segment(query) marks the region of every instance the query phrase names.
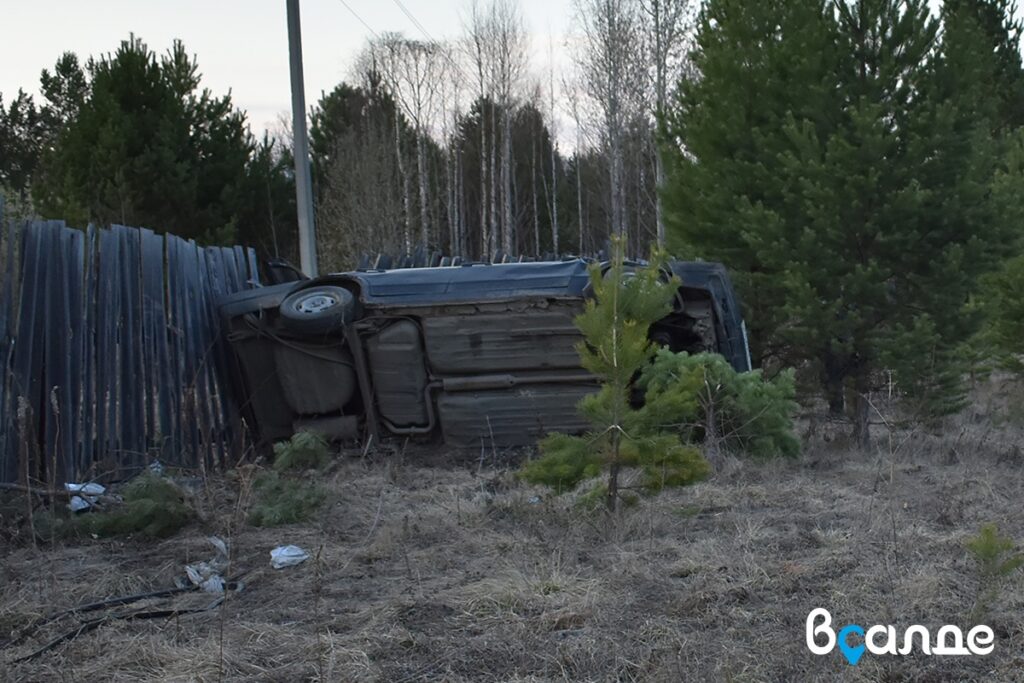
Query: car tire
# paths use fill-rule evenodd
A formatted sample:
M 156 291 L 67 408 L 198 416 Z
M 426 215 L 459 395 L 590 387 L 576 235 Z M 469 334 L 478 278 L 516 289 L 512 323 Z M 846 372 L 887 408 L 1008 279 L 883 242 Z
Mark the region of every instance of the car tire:
M 305 334 L 328 334 L 337 332 L 354 319 L 356 306 L 355 298 L 349 290 L 334 286 L 316 286 L 301 289 L 287 296 L 282 302 L 279 309 L 283 326 L 290 331 Z

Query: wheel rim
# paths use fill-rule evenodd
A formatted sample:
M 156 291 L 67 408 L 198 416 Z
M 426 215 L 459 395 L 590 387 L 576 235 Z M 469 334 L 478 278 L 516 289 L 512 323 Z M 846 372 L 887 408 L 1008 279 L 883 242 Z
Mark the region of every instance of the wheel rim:
M 334 307 L 339 302 L 334 297 L 323 293 L 315 293 L 307 297 L 300 299 L 295 306 L 296 310 L 305 314 L 317 314 Z

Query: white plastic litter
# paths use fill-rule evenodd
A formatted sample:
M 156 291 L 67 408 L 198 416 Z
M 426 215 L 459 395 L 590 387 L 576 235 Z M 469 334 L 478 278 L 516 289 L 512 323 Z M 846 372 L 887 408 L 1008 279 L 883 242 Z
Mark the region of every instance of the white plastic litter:
M 202 591 L 210 593 L 223 593 L 225 589 L 226 581 L 221 575 L 215 575 L 200 584 L 199 585 Z
M 208 561 L 199 562 L 185 566 L 185 572 L 190 582 L 205 592 L 218 593 L 224 592 L 226 581 L 220 574 L 227 568 L 229 563 L 227 546 L 223 540 L 215 536 L 210 536 L 207 540 L 215 549 L 215 556 Z
M 106 488 L 100 484 L 91 482 L 82 484 L 78 483 L 64 483 L 65 489 L 69 492 L 83 494 L 87 496 L 99 496 L 106 492 Z
M 274 569 L 281 569 L 297 565 L 303 562 L 309 558 L 308 553 L 299 547 L 292 545 L 275 547 L 271 552 L 271 564 Z
M 221 538 L 214 536 L 212 536 L 207 539 L 209 543 L 211 543 L 217 551 L 217 557 L 226 565 L 228 561 L 228 555 L 229 555 L 226 543 Z
M 74 512 L 79 512 L 87 509 L 96 504 L 98 497 L 106 492 L 106 488 L 100 484 L 94 483 L 64 483 L 65 491 L 72 493 L 81 494 L 72 497 L 69 502 L 69 508 Z

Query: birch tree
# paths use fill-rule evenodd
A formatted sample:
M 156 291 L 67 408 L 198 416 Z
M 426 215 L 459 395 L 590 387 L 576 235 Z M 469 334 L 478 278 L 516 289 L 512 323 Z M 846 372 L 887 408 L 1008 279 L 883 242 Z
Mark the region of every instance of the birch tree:
M 463 72 L 456 61 L 451 47 L 446 44 L 439 46 L 444 63 L 444 75 L 439 84 L 439 100 L 440 138 L 444 143 L 445 183 L 446 193 L 445 206 L 449 231 L 448 238 L 450 254 L 459 254 L 463 253 L 464 219 L 462 214 L 461 175 L 461 161 L 460 148 L 457 143 L 456 136 L 462 116 L 462 95 L 466 85 Z
M 485 140 L 487 132 L 485 125 L 481 127 L 481 174 L 489 172 L 489 198 L 490 214 L 487 251 L 492 252 L 498 245 L 509 254 L 513 251 L 515 227 L 513 212 L 512 122 L 527 64 L 527 35 L 520 11 L 516 0 L 489 0 L 485 6 L 479 0 L 473 1 L 466 26 L 467 37 L 466 42 L 478 82 L 478 95 L 481 100 L 490 102 L 490 140 Z M 489 148 L 489 160 L 484 158 Z M 500 142 L 496 135 L 500 129 Z
M 360 85 L 339 84 L 333 91 L 324 94 L 312 110 L 310 138 L 318 208 L 318 244 L 321 264 L 333 271 L 355 267 L 361 253 L 381 253 L 396 254 L 409 247 L 409 231 L 403 227 L 403 215 L 407 206 L 398 161 L 407 154 L 412 132 L 376 72 L 356 73 Z M 394 152 L 396 128 L 399 141 L 404 141 L 397 156 Z
M 377 55 L 382 75 L 393 97 L 412 125 L 415 135 L 417 175 L 419 193 L 420 245 L 427 246 L 430 242 L 431 235 L 429 211 L 428 172 L 426 162 L 426 143 L 440 108 L 442 86 L 449 66 L 449 58 L 441 44 L 434 41 L 422 41 L 405 38 L 400 34 L 385 34 L 373 44 L 372 49 Z
M 643 29 L 647 36 L 646 41 L 654 74 L 653 107 L 656 130 L 660 130 L 673 84 L 678 81 L 679 71 L 678 67 L 684 56 L 683 42 L 696 11 L 692 0 L 639 0 L 644 22 Z M 661 194 L 665 181 L 665 171 L 662 156 L 655 145 L 656 205 L 657 242 L 661 247 L 665 242 L 665 227 Z
M 490 21 L 479 0 L 474 0 L 470 8 L 469 16 L 464 26 L 466 51 L 472 64 L 477 86 L 477 100 L 480 107 L 480 126 L 479 163 L 481 196 L 479 217 L 481 238 L 480 253 L 486 257 L 494 252 L 497 229 L 495 212 L 488 212 L 493 202 L 488 173 L 488 142 L 485 105 L 493 101 L 493 79 L 492 52 L 490 48 Z
M 553 143 L 551 147 L 550 163 L 551 167 L 551 193 L 550 198 L 552 250 L 556 257 L 560 253 L 559 244 L 558 205 L 557 199 L 558 191 L 557 179 L 558 175 L 558 150 L 557 139 L 558 133 L 555 98 L 554 78 L 555 74 L 553 43 L 549 37 L 549 42 L 548 123 Z
M 407 254 L 412 251 L 412 207 L 410 182 L 403 143 L 403 111 L 398 105 L 391 108 L 392 117 L 393 149 L 397 172 L 397 181 L 402 204 L 401 218 L 402 232 L 402 247 Z M 372 88 L 374 82 L 381 81 L 380 85 L 386 90 L 391 99 L 395 100 L 391 85 L 385 78 L 385 51 L 382 44 L 371 42 L 356 59 L 356 71 L 365 88 Z
M 583 136 L 583 123 L 580 108 L 579 95 L 574 83 L 563 84 L 570 107 L 570 111 L 575 128 L 575 141 L 574 155 L 576 170 L 575 174 L 576 180 L 576 194 L 578 229 L 578 254 L 584 254 L 584 244 L 586 229 L 586 225 L 583 202 L 581 163 L 584 145 Z
M 644 63 L 643 34 L 638 0 L 574 0 L 577 21 L 582 32 L 582 47 L 577 53 L 584 92 L 595 106 L 603 143 L 607 150 L 610 188 L 610 227 L 613 234 L 625 237 L 628 231 L 624 192 L 624 140 L 628 123 L 640 107 L 647 78 L 647 69 Z
M 503 220 L 502 245 L 505 251 L 511 255 L 515 246 L 513 242 L 516 227 L 513 220 L 512 157 L 512 120 L 520 86 L 527 64 L 527 36 L 517 0 L 492 0 L 491 8 L 492 44 L 494 51 L 495 86 L 496 102 L 502 117 L 502 135 L 501 168 Z

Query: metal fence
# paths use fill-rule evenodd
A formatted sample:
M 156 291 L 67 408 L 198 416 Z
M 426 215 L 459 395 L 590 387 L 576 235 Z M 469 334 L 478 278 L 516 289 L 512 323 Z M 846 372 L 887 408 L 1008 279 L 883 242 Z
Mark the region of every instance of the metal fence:
M 193 242 L 143 229 L 125 227 L 73 229 L 58 221 L 7 224 L 0 215 L 0 394 L 0 482 L 65 481 L 122 476 L 158 458 L 165 464 L 201 469 L 228 465 L 240 456 L 243 445 L 242 423 L 226 379 L 230 352 L 220 334 L 215 305 L 217 297 L 253 286 L 258 277 L 254 251 L 241 248 L 199 247 Z

